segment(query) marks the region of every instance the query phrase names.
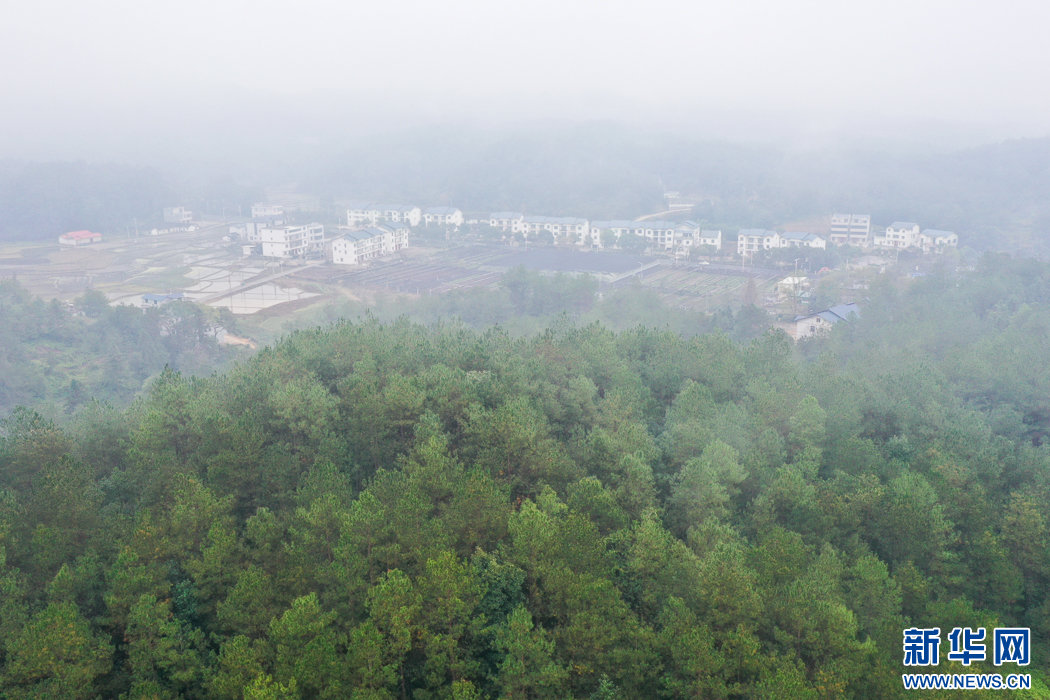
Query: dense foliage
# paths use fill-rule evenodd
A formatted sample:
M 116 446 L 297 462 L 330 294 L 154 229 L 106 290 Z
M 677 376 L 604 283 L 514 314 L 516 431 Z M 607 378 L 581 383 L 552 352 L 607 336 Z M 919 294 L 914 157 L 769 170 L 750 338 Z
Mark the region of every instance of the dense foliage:
M 454 318 L 479 331 L 497 324 L 512 337 L 534 334 L 556 324 L 587 325 L 596 321 L 613 330 L 626 330 L 641 325 L 664 328 L 687 337 L 721 330 L 735 340 L 746 341 L 758 336 L 770 326 L 770 316 L 766 311 L 752 305 L 734 310 L 727 305 L 707 313 L 673 306 L 665 302 L 660 293 L 633 280 L 628 284 L 611 288 L 589 275 L 558 274 L 550 276 L 518 266 L 505 273 L 496 288 L 480 287 L 454 290 L 437 295 L 409 298 L 405 295 L 378 296 L 369 301 L 343 299 L 324 305 L 315 313 L 309 313 L 288 322 L 286 330 L 296 330 L 344 319 L 356 319 L 365 315 L 382 320 L 392 321 L 402 316 L 425 325 Z M 720 299 L 739 305 L 741 298 Z M 247 322 L 234 321 L 242 325 L 248 327 Z
M 49 414 L 71 412 L 95 399 L 125 405 L 141 392 L 149 378 L 156 376 L 167 366 L 188 372 L 211 372 L 213 368 L 234 356 L 231 350 L 219 347 L 214 334 L 215 325 L 200 307 L 186 303 L 169 304 L 160 309 L 144 310 L 128 306 L 110 307 L 103 293 L 91 290 L 70 306 L 55 299 L 48 303 L 32 296 L 14 280 L 0 280 L 0 415 L 7 415 L 18 404 L 34 405 Z
M 369 321 L 295 333 L 222 376 L 195 380 L 167 370 L 147 397 L 125 412 L 90 406 L 67 432 L 23 409 L 7 421 L 0 449 L 0 660 L 0 686 L 9 698 L 639 698 L 887 698 L 925 695 L 901 689 L 901 631 L 905 626 L 1031 626 L 1037 640 L 1032 673 L 1045 672 L 1050 628 L 1050 447 L 1043 446 L 1050 316 L 1050 267 L 989 257 L 977 274 L 935 274 L 910 284 L 875 287 L 863 316 L 798 349 L 779 331 L 740 345 L 719 332 L 692 337 L 642 328 L 616 333 L 598 324 L 560 327 L 516 341 L 501 330 Z

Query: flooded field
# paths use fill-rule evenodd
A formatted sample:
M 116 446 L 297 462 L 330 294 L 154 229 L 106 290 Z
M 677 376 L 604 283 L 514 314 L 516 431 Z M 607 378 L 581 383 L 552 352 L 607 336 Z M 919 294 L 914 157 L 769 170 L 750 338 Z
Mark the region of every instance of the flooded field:
M 246 283 L 250 279 L 263 272 L 263 268 L 253 267 L 246 267 L 238 269 L 213 267 L 205 267 L 194 267 L 184 276 L 196 282 L 186 287 L 184 291 L 188 299 L 195 301 L 200 301 L 220 294 L 229 293 Z

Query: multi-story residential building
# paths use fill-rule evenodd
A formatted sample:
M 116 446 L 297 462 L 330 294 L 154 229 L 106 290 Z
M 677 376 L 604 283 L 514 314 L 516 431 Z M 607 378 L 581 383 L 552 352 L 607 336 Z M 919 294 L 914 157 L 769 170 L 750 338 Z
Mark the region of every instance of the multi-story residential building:
M 803 232 L 786 232 L 780 235 L 780 247 L 807 247 L 825 249 L 827 241 L 822 237 L 815 234 Z
M 920 229 L 918 223 L 897 221 L 892 223 L 883 234 L 874 236 L 874 245 L 878 247 L 895 248 L 899 249 L 920 246 Z
M 776 231 L 760 229 L 743 229 L 738 232 L 737 247 L 737 255 L 751 254 L 760 250 L 768 250 L 781 247 L 780 236 Z
M 515 212 L 492 212 L 488 218 L 488 224 L 494 228 L 499 228 L 503 231 L 517 231 L 517 227 L 524 217 L 523 213 Z
M 464 219 L 462 211 L 457 208 L 449 207 L 433 207 L 427 209 L 423 215 L 424 222 L 428 227 L 432 222 L 436 225 L 442 225 L 459 227 L 463 225 Z
M 274 228 L 284 225 L 284 219 L 281 217 L 260 217 L 254 218 L 242 223 L 232 224 L 229 228 L 229 233 L 238 235 L 241 240 L 254 244 L 262 242 L 261 231 L 264 228 Z
M 422 217 L 422 212 L 420 208 L 412 205 L 398 204 L 389 204 L 385 205 L 379 205 L 383 213 L 382 219 L 385 223 L 404 223 L 413 227 L 417 226 L 421 223 Z
M 619 243 L 623 235 L 631 234 L 645 239 L 651 247 L 664 250 L 685 249 L 698 245 L 711 245 L 717 249 L 721 248 L 722 236 L 720 231 L 702 231 L 697 223 L 690 221 L 678 222 L 659 220 L 638 221 L 622 220 L 601 220 L 591 222 L 590 231 L 592 239 L 599 248 Z
M 278 217 L 283 217 L 284 213 L 283 209 L 283 205 L 274 205 L 262 203 L 252 204 L 251 211 L 251 218 Z
M 556 237 L 575 235 L 578 242 L 582 242 L 584 237 L 590 233 L 590 225 L 588 219 L 570 217 L 526 216 L 518 220 L 513 221 L 511 230 L 516 233 L 522 233 L 527 237 L 545 230 L 550 232 Z
M 258 230 L 263 256 L 284 258 L 305 256 L 309 253 L 323 250 L 324 244 L 324 228 L 322 224 L 315 223 L 301 226 L 283 226 L 263 227 Z
M 600 249 L 617 245 L 620 238 L 624 235 L 631 232 L 631 226 L 633 222 L 628 220 L 597 220 L 590 223 L 590 235 L 594 245 Z
M 871 236 L 871 215 L 845 214 L 833 214 L 831 221 L 830 241 L 835 244 L 842 245 L 846 244 L 864 246 L 869 244 Z
M 192 212 L 182 207 L 163 208 L 163 217 L 165 222 L 176 223 L 186 223 L 192 221 Z
M 349 265 L 357 265 L 372 259 L 388 255 L 408 247 L 408 227 L 403 225 L 380 224 L 376 226 L 357 230 L 343 230 L 331 243 L 332 262 L 336 264 Z
M 362 202 L 349 204 L 347 212 L 348 225 L 352 226 L 364 224 L 376 225 L 380 222 L 391 223 L 404 223 L 413 227 L 418 226 L 422 219 L 422 212 L 420 208 L 412 205 L 400 204 L 374 204 Z
M 382 215 L 382 210 L 375 206 L 367 202 L 355 202 L 348 205 L 347 213 L 348 225 L 352 226 L 365 224 L 370 225 L 375 225 Z
M 644 229 L 636 226 L 634 230 L 637 236 L 638 231 L 642 230 L 647 241 L 652 248 L 667 250 L 674 250 L 676 232 L 679 236 L 685 231 L 678 231 L 680 225 L 676 222 L 658 220 L 651 220 L 644 222 Z M 695 228 L 689 227 L 689 236 L 690 239 Z

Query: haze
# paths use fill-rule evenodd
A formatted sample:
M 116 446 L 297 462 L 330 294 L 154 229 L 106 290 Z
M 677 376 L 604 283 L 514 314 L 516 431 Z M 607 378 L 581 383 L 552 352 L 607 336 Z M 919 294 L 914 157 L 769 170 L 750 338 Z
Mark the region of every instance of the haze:
M 0 157 L 116 159 L 142 162 L 201 140 L 294 138 L 304 143 L 347 137 L 347 133 L 446 121 L 497 123 L 539 119 L 615 119 L 688 131 L 696 135 L 747 140 L 792 139 L 803 143 L 820 135 L 955 141 L 951 145 L 1050 133 L 1050 63 L 1043 39 L 1050 6 L 1036 2 L 888 2 L 857 4 L 817 1 L 786 3 L 762 1 L 726 3 L 660 2 L 410 2 L 336 3 L 218 2 L 195 0 L 171 5 L 107 0 L 88 4 L 65 1 L 22 4 L 8 8 L 6 39 L 0 47 L 0 80 L 5 96 Z

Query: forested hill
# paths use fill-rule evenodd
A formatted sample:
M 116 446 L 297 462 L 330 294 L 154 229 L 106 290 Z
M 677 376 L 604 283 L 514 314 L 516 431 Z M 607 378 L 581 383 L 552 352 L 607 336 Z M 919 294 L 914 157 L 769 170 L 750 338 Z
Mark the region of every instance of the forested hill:
M 225 375 L 200 380 L 165 372 L 147 397 L 124 413 L 95 407 L 65 431 L 24 410 L 7 422 L 1 448 L 0 686 L 8 698 L 734 698 L 854 698 L 947 697 L 901 689 L 903 628 L 1031 626 L 1036 683 L 1046 671 L 1050 578 L 1049 452 L 1037 430 L 1050 317 L 1050 267 L 987 257 L 980 272 L 875 288 L 862 319 L 837 325 L 829 338 L 798 348 L 777 331 L 741 346 L 719 333 L 691 337 L 641 328 L 616 334 L 596 324 L 513 339 L 501 331 L 369 321 L 295 333 Z M 965 668 L 943 659 L 940 672 L 1012 672 L 989 661 Z M 1029 394 L 1014 382 L 1039 381 Z
M 263 197 L 262 188 L 239 185 L 227 177 L 217 176 L 198 181 L 182 182 L 157 168 L 137 167 L 111 163 L 59 162 L 29 162 L 0 160 L 0 241 L 54 241 L 61 233 L 84 229 L 123 236 L 139 227 L 144 230 L 161 223 L 163 207 L 186 206 L 203 218 L 203 211 L 218 217 L 226 206 L 227 213 L 249 212 L 250 205 Z
M 689 216 L 731 236 L 739 228 L 778 228 L 791 222 L 824 218 L 837 211 L 869 213 L 878 227 L 900 219 L 959 233 L 962 244 L 977 249 L 1017 250 L 1022 243 L 1028 253 L 1050 253 L 1050 138 L 1014 140 L 946 153 L 891 151 L 843 147 L 799 149 L 711 141 L 608 122 L 495 129 L 435 127 L 363 137 L 347 146 L 292 152 L 274 151 L 273 141 L 261 142 L 225 173 L 195 166 L 191 176 L 112 164 L 0 162 L 0 240 L 49 240 L 66 231 L 85 228 L 123 234 L 137 222 L 158 222 L 163 206 L 185 205 L 199 216 L 247 213 L 252 203 L 265 199 L 264 188 L 296 182 L 300 191 L 319 195 L 322 209 L 307 215 L 332 224 L 344 220 L 346 200 L 407 201 L 422 206 L 456 206 L 474 214 L 506 210 L 597 219 L 632 218 L 662 209 L 664 189 L 678 190 L 699 200 Z
M 209 374 L 238 356 L 237 349 L 220 346 L 216 340 L 217 316 L 214 310 L 183 302 L 146 310 L 124 305 L 110 307 L 104 293 L 91 289 L 70 305 L 56 300 L 47 303 L 29 294 L 15 279 L 0 279 L 0 417 L 7 417 L 17 405 L 31 405 L 46 415 L 72 413 L 83 405 L 97 401 L 126 406 L 148 386 L 148 382 L 168 366 L 189 373 Z

